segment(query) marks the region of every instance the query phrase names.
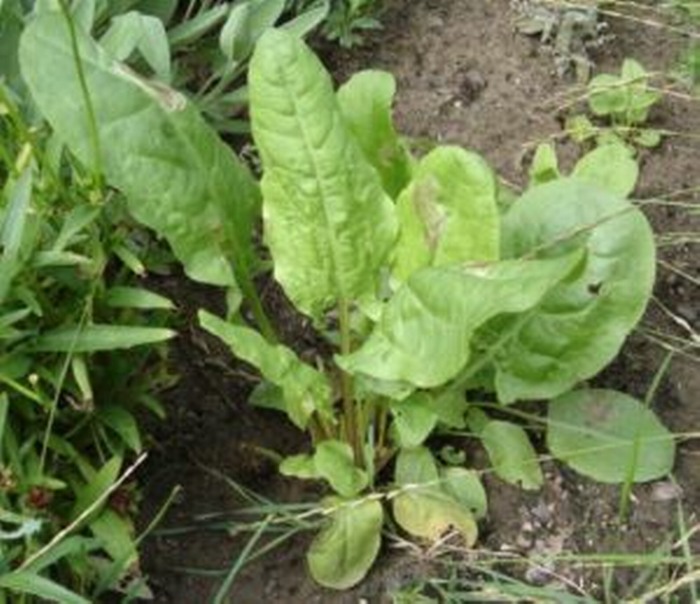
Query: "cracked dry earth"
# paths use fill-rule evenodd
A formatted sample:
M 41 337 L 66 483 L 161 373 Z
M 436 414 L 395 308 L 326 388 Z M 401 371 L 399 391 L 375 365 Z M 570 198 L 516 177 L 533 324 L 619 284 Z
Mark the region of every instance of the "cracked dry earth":
M 505 180 L 522 186 L 534 143 L 549 139 L 558 140 L 558 150 L 565 168 L 577 158 L 578 147 L 560 139 L 563 112 L 575 83 L 559 79 L 550 53 L 536 40 L 515 33 L 508 0 L 393 0 L 382 18 L 384 30 L 371 35 L 362 49 L 321 53 L 340 83 L 357 70 L 372 67 L 389 70 L 397 76 L 396 120 L 401 131 L 419 142 L 423 138 L 457 143 L 481 153 Z M 553 462 L 545 462 L 546 486 L 539 492 L 527 493 L 487 476 L 490 507 L 478 551 L 454 563 L 465 574 L 478 558 L 520 560 L 501 567 L 532 584 L 561 584 L 574 592 L 601 595 L 601 570 L 564 561 L 570 555 L 648 552 L 671 545 L 677 537 L 679 502 L 686 512 L 689 527 L 700 523 L 700 441 L 690 438 L 679 441 L 675 480 L 635 486 L 627 520 L 618 521 L 620 488 L 593 483 Z M 300 435 L 268 414 L 245 407 L 249 384 L 222 350 L 202 349 L 196 336 L 185 335 L 173 349 L 174 368 L 183 378 L 168 396 L 169 422 L 156 430 L 156 450 L 141 482 L 145 486 L 144 523 L 151 517 L 176 483 L 183 491 L 161 528 L 189 526 L 201 514 L 232 512 L 242 502 L 221 477 L 225 476 L 278 501 L 307 501 L 317 496 L 299 484 L 279 478 L 270 464 L 254 453 L 254 447 L 270 447 L 285 453 L 301 447 Z M 700 432 L 700 375 L 698 346 L 700 274 L 696 243 L 683 242 L 682 233 L 700 233 L 700 216 L 676 206 L 649 204 L 644 206 L 657 232 L 660 255 L 655 301 L 618 359 L 595 382 L 643 398 L 671 343 L 687 345 L 675 354 L 654 399 L 654 408 L 673 432 L 685 434 Z M 403 586 L 445 570 L 426 551 L 388 544 L 379 562 L 362 586 L 342 594 L 319 589 L 306 577 L 303 552 L 309 537 L 301 536 L 245 568 L 235 581 L 229 601 L 238 604 L 278 602 L 285 604 L 391 602 L 391 594 Z M 192 604 L 207 602 L 224 576 L 194 570 L 229 569 L 247 539 L 219 530 L 201 530 L 180 535 L 164 533 L 148 541 L 143 564 L 158 603 Z M 642 177 L 635 196 L 648 200 L 676 193 L 675 201 L 700 204 L 692 190 L 700 185 L 700 139 L 692 136 L 669 136 L 658 150 L 641 152 Z M 642 25 L 637 19 L 606 17 L 613 40 L 591 53 L 596 72 L 617 70 L 624 56 L 638 58 L 650 71 L 669 69 L 683 43 L 666 30 Z M 674 132 L 700 134 L 700 106 L 681 95 L 667 98 L 652 112 L 651 125 Z M 188 313 L 203 305 L 216 309 L 221 303 L 212 291 L 183 289 L 182 281 L 171 277 L 159 285 L 177 293 Z M 271 290 L 265 301 L 301 348 L 316 346 Z M 617 593 L 626 594 L 640 575 L 640 569 L 617 568 L 612 580 Z M 486 464 L 478 450 L 468 452 L 477 466 Z M 657 18 L 639 8 L 643 21 Z M 696 555 L 700 549 L 697 538 L 690 543 Z

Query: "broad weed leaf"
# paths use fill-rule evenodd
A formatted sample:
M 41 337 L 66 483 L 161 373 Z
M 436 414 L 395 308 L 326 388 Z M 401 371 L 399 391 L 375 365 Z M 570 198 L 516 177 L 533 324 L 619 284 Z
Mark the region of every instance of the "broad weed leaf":
M 643 482 L 661 478 L 670 472 L 673 466 L 675 452 L 674 437 L 660 422 L 651 410 L 630 396 L 611 390 L 591 389 L 570 392 L 550 402 L 549 407 L 547 433 L 547 444 L 552 454 L 579 472 L 598 481 L 608 483 L 619 483 L 627 481 Z
M 652 231 L 644 215 L 625 200 L 591 184 L 574 178 L 564 179 L 533 188 L 522 196 L 504 217 L 503 254 L 507 257 L 537 256 L 550 257 L 583 247 L 586 253 L 585 260 L 577 271 L 546 294 L 528 317 L 514 317 L 500 325 L 494 339 L 520 323 L 495 356 L 496 377 L 495 384 L 499 400 L 506 404 L 517 400 L 553 398 L 569 390 L 576 384 L 596 374 L 617 355 L 625 339 L 641 317 L 651 293 L 655 275 L 655 247 Z
M 384 519 L 383 509 L 379 501 L 371 499 L 348 501 L 332 496 L 324 502 L 326 507 L 331 509 L 327 525 L 313 541 L 307 553 L 307 561 L 311 575 L 320 584 L 329 588 L 341 590 L 350 588 L 360 582 L 366 575 L 377 556 L 381 542 L 381 531 Z

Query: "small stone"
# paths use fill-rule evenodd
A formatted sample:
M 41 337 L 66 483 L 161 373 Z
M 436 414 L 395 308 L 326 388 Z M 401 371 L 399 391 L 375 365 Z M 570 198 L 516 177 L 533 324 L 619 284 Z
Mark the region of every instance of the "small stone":
M 664 481 L 653 484 L 652 487 L 650 497 L 652 501 L 659 502 L 664 502 L 676 500 L 681 498 L 683 494 L 683 491 L 679 484 L 669 481 Z

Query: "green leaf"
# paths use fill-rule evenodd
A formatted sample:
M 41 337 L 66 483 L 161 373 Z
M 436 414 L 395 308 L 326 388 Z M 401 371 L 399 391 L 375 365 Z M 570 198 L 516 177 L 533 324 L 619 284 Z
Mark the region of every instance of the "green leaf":
M 307 10 L 297 15 L 297 16 L 281 25 L 280 28 L 299 38 L 303 38 L 325 20 L 330 10 L 330 4 L 329 0 L 323 0 L 311 6 Z
M 587 253 L 584 263 L 576 273 L 549 292 L 529 317 L 517 317 L 502 326 L 503 333 L 519 321 L 519 326 L 496 355 L 496 388 L 499 400 L 506 404 L 516 400 L 552 398 L 569 390 L 576 384 L 596 374 L 617 355 L 625 339 L 643 314 L 653 286 L 655 271 L 655 249 L 652 231 L 643 214 L 628 202 L 589 184 L 572 179 L 565 179 L 530 190 L 518 200 L 504 218 L 504 256 L 515 257 L 534 254 L 552 256 L 583 246 Z
M 634 143 L 645 148 L 655 148 L 661 143 L 662 137 L 662 133 L 658 130 L 648 128 L 644 128 L 636 132 L 633 137 Z
M 159 18 L 139 13 L 131 11 L 113 18 L 108 29 L 100 40 L 100 45 L 118 61 L 127 61 L 134 51 L 138 50 L 144 59 L 161 81 L 167 83 L 171 82 L 171 67 L 170 48 L 164 24 Z
M 97 502 L 117 480 L 122 466 L 122 459 L 118 456 L 114 456 L 109 460 L 96 472 L 91 476 L 87 484 L 75 486 L 76 501 L 72 510 L 71 516 L 72 520 L 78 517 L 85 511 Z M 95 508 L 98 510 L 105 502 L 101 502 L 103 503 Z
M 521 427 L 509 422 L 492 420 L 488 422 L 478 435 L 488 453 L 493 469 L 497 475 L 505 481 L 528 490 L 537 490 L 543 485 L 543 477 L 535 451 L 526 433 Z
M 531 187 L 555 180 L 561 177 L 559 170 L 556 150 L 553 144 L 547 143 L 542 143 L 537 147 L 529 172 L 530 179 L 529 183 Z
M 105 550 L 114 561 L 118 561 L 123 564 L 125 570 L 138 559 L 137 547 L 134 541 L 134 529 L 128 519 L 119 516 L 114 510 L 106 509 L 89 524 L 91 531 L 101 542 Z
M 261 37 L 252 58 L 249 76 L 252 128 L 255 141 L 259 148 L 264 169 L 263 181 L 265 238 L 275 262 L 275 276 L 296 306 L 314 319 L 341 300 L 348 302 L 375 295 L 379 269 L 385 262 L 395 237 L 396 227 L 393 204 L 383 191 L 378 175 L 365 159 L 341 116 L 329 76 L 319 61 L 305 45 L 290 34 L 277 30 L 270 30 Z
M 651 410 L 633 398 L 618 392 L 609 390 L 591 389 L 570 392 L 549 403 L 547 435 L 547 445 L 554 456 L 565 462 L 577 471 L 604 483 L 621 483 L 631 479 L 635 482 L 645 482 L 663 477 L 672 470 L 675 453 L 674 437 L 659 421 Z
M 342 115 L 351 132 L 358 142 L 367 159 L 380 174 L 384 189 L 394 200 L 411 179 L 411 158 L 394 127 L 392 117 L 392 106 L 396 90 L 396 81 L 391 73 L 375 70 L 366 70 L 356 74 L 338 90 L 337 95 Z
M 198 316 L 202 327 L 225 342 L 235 355 L 259 369 L 265 378 L 282 389 L 287 414 L 298 427 L 304 429 L 313 413 L 317 412 L 329 419 L 333 417 L 331 406 L 331 388 L 324 374 L 301 361 L 293 351 L 282 345 L 273 345 L 266 341 L 259 333 L 252 329 L 231 324 L 202 309 Z
M 393 427 L 396 431 L 399 446 L 406 448 L 416 447 L 420 445 L 426 440 L 437 424 L 438 417 L 433 408 L 433 398 L 425 392 L 416 393 L 401 401 L 391 402 L 391 410 L 394 420 Z
M 285 0 L 248 0 L 234 6 L 223 27 L 219 39 L 220 48 L 229 61 L 236 63 L 244 61 L 251 53 L 255 44 L 259 38 L 267 29 L 271 28 L 283 13 L 285 6 Z
M 423 446 L 411 448 L 403 448 L 400 450 L 396 460 L 395 475 L 395 481 L 399 486 L 418 485 L 422 485 L 428 487 L 434 487 L 438 486 L 439 480 L 439 474 L 438 467 L 430 450 Z
M 126 409 L 117 405 L 107 405 L 98 407 L 97 414 L 98 419 L 115 432 L 130 449 L 138 453 L 142 450 L 142 445 L 139 427 L 135 417 Z
M 383 523 L 383 510 L 380 502 L 373 499 L 365 499 L 347 502 L 337 498 L 328 498 L 325 503 L 328 508 L 332 508 L 328 524 L 313 541 L 307 554 L 307 560 L 312 577 L 320 584 L 329 588 L 341 590 L 350 588 L 360 582 L 366 575 L 378 554 L 381 542 L 381 530 Z
M 435 542 L 451 529 L 456 529 L 463 537 L 468 548 L 476 542 L 478 531 L 474 517 L 468 509 L 438 487 L 408 487 L 393 499 L 393 512 L 396 522 L 405 530 L 413 536 Z
M 349 444 L 334 440 L 326 440 L 317 445 L 314 457 L 314 464 L 317 474 L 325 479 L 340 496 L 347 498 L 351 498 L 357 495 L 368 486 L 368 477 L 366 472 L 358 468 L 355 463 L 352 449 Z
M 303 479 L 312 479 L 321 478 L 316 468 L 313 456 L 306 454 L 298 454 L 284 458 L 279 467 L 279 471 L 283 475 Z
M 448 267 L 424 269 L 414 274 L 392 298 L 383 311 L 380 321 L 366 342 L 354 353 L 345 357 L 336 356 L 336 362 L 348 372 L 365 374 L 383 380 L 408 382 L 422 388 L 438 387 L 453 378 L 465 367 L 470 357 L 470 339 L 477 328 L 496 315 L 526 311 L 536 305 L 549 290 L 572 270 L 580 260 L 580 254 L 575 254 L 550 260 L 528 260 L 500 262 L 472 268 Z
M 172 49 L 195 43 L 226 19 L 230 9 L 229 2 L 215 5 L 208 9 L 199 11 L 195 17 L 179 23 L 168 31 L 168 38 Z
M 639 168 L 630 149 L 624 145 L 616 144 L 609 144 L 598 147 L 579 160 L 572 173 L 573 177 L 592 183 L 619 197 L 626 198 L 634 191 L 639 174 Z
M 21 571 L 14 571 L 0 576 L 0 589 L 21 594 L 36 596 L 51 602 L 57 602 L 60 604 L 90 604 L 90 601 L 58 584 L 37 574 L 31 572 Z
M 441 266 L 463 262 L 496 260 L 499 256 L 499 214 L 497 206 L 497 184 L 492 171 L 481 157 L 457 147 L 439 147 L 423 158 L 416 168 L 412 182 L 401 194 L 396 205 L 401 227 L 396 250 L 395 275 L 403 282 L 415 271 L 428 265 Z
M 487 510 L 487 497 L 477 472 L 458 467 L 449 467 L 441 470 L 441 483 L 443 490 L 473 514 L 476 519 L 480 519 L 486 516 Z
M 172 338 L 177 334 L 173 330 L 162 328 L 143 327 L 124 325 L 94 325 L 64 327 L 41 335 L 30 348 L 37 352 L 68 352 L 75 353 L 105 351 L 129 348 L 136 346 L 161 342 Z
M 566 119 L 565 126 L 566 133 L 576 142 L 580 144 L 589 140 L 595 136 L 598 131 L 596 127 L 586 115 L 575 115 Z
M 142 288 L 120 286 L 109 288 L 105 294 L 104 301 L 108 306 L 120 308 L 154 309 L 171 310 L 175 308 L 173 302 L 165 296 L 156 293 Z
M 144 79 L 115 61 L 88 36 L 78 30 L 76 40 L 97 129 L 101 164 L 108 182 L 125 194 L 130 212 L 140 221 L 166 238 L 191 278 L 215 285 L 228 286 L 235 284 L 234 270 L 239 279 L 248 279 L 256 258 L 252 243 L 255 220 L 259 211 L 259 194 L 253 178 L 183 95 L 161 84 Z M 22 73 L 41 112 L 74 154 L 90 168 L 96 165 L 95 142 L 90 125 L 91 121 L 78 75 L 67 23 L 60 14 L 47 12 L 41 14 L 27 26 L 21 40 L 20 55 Z

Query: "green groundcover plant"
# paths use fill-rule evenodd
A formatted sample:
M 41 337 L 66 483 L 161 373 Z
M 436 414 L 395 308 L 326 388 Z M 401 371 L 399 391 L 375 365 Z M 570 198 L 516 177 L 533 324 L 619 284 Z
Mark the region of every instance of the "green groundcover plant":
M 88 165 L 100 164 L 108 183 L 124 192 L 132 214 L 167 239 L 190 277 L 228 288 L 228 318 L 200 311 L 200 324 L 226 342 L 237 357 L 257 367 L 264 379 L 251 396 L 251 403 L 280 411 L 311 437 L 312 451 L 284 459 L 280 468 L 285 475 L 324 481 L 332 492 L 323 502 L 328 521 L 307 552 L 310 572 L 319 583 L 339 590 L 363 579 L 380 550 L 382 528 L 391 515 L 400 529 L 419 539 L 434 540 L 454 528 L 469 547 L 477 541 L 479 520 L 488 510 L 478 472 L 437 458 L 426 443 L 437 430 L 470 430 L 484 445 L 496 473 L 504 480 L 535 490 L 544 481 L 532 443 L 520 424 L 492 418 L 485 409 L 532 400 L 548 399 L 546 443 L 551 453 L 580 472 L 605 482 L 648 481 L 670 472 L 674 455 L 673 438 L 647 407 L 622 393 L 580 386 L 612 360 L 644 311 L 654 281 L 655 253 L 652 232 L 643 214 L 624 198 L 634 185 L 629 153 L 586 156 L 568 178 L 560 175 L 552 150 L 543 146 L 533 167 L 531 187 L 519 197 L 506 194 L 489 166 L 478 154 L 453 146 L 437 147 L 418 160 L 409 154 L 395 130 L 390 117 L 395 85 L 390 73 L 361 71 L 336 92 L 322 64 L 297 37 L 274 29 L 262 35 L 254 52 L 249 75 L 252 129 L 264 172 L 259 186 L 180 93 L 127 71 L 84 31 L 69 28 L 60 13 L 41 13 L 23 35 L 20 56 L 23 75 L 40 110 L 79 160 Z M 252 235 L 260 216 L 275 277 L 293 303 L 337 351 L 333 357 L 307 362 L 279 340 L 255 293 L 253 278 L 266 268 Z
M 652 148 L 660 145 L 662 133 L 657 130 L 645 127 L 650 111 L 662 98 L 662 93 L 651 86 L 651 74 L 636 60 L 628 58 L 623 61 L 620 75 L 608 74 L 600 74 L 590 81 L 587 88 L 587 98 L 590 111 L 597 117 L 606 120 L 610 128 L 601 132 L 585 115 L 572 116 L 567 122 L 567 130 L 574 140 L 581 143 L 591 139 L 597 139 L 598 144 L 615 143 L 623 143 Z

